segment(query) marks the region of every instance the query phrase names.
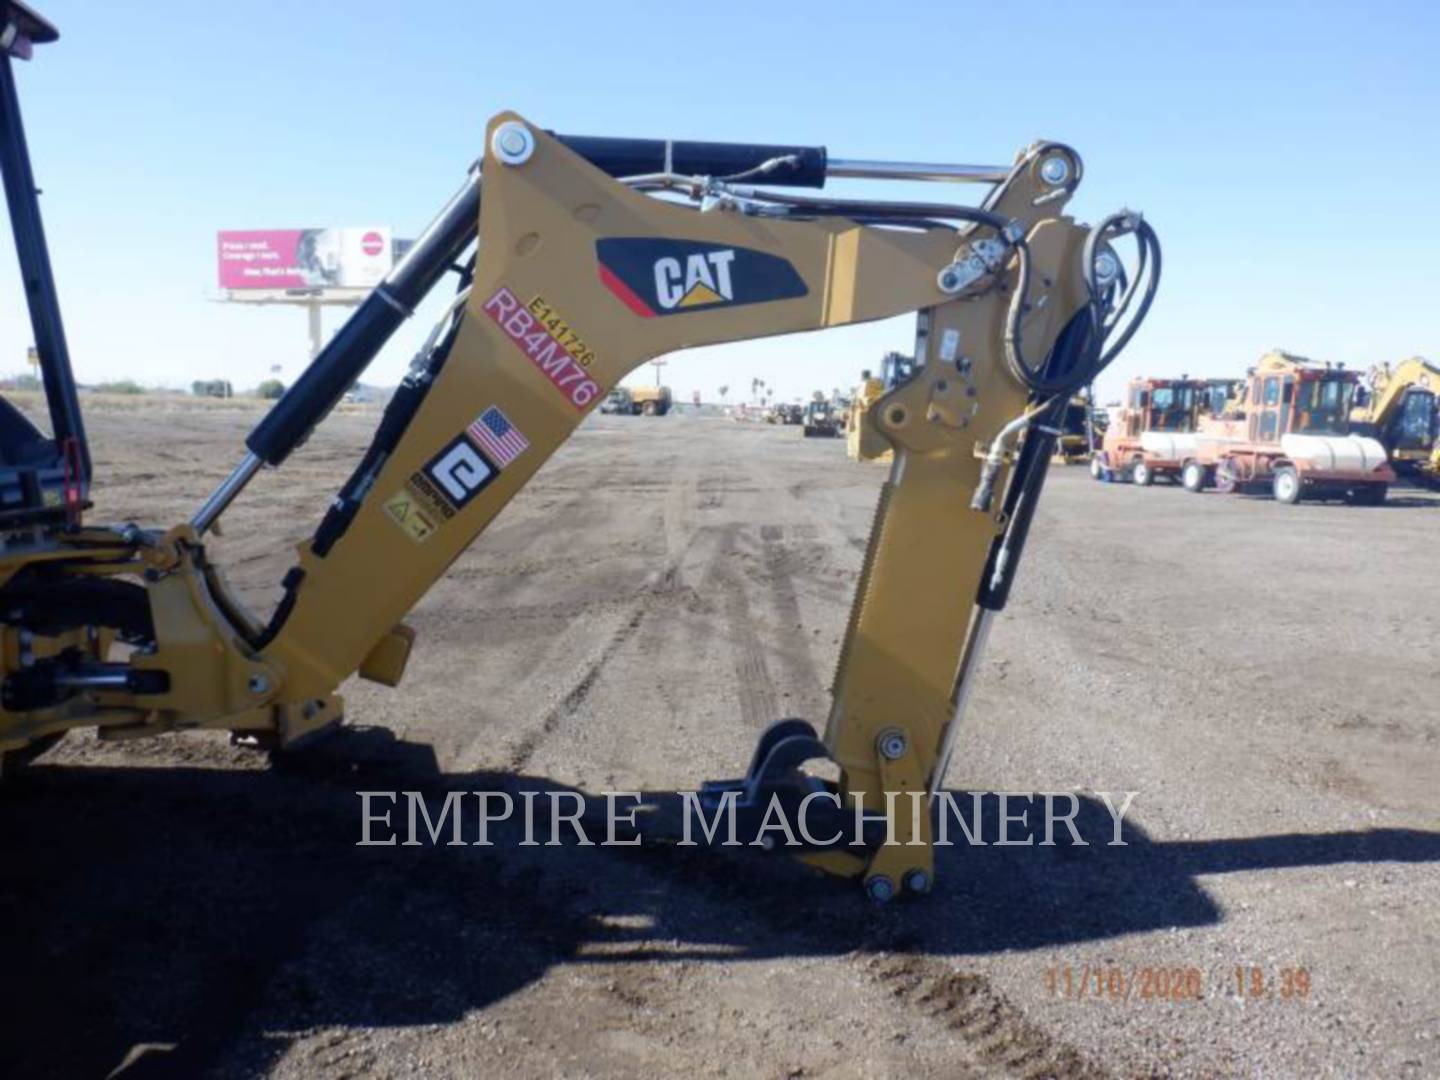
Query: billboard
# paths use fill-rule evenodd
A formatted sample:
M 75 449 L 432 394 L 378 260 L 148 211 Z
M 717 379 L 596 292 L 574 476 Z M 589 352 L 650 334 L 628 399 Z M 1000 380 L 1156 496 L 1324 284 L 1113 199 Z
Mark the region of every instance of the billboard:
M 230 290 L 310 288 L 370 288 L 380 283 L 392 266 L 392 231 L 391 227 L 364 227 L 220 231 L 217 236 L 217 269 L 220 288 Z

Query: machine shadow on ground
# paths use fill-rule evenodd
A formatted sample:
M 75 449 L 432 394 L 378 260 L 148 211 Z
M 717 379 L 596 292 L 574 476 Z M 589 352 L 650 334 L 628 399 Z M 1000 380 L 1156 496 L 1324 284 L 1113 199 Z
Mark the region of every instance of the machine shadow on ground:
M 257 1073 L 281 1054 L 298 1031 L 327 1026 L 379 1027 L 451 1022 L 529 985 L 554 965 L 688 959 L 699 962 L 881 951 L 946 956 L 1053 947 L 1148 930 L 1212 924 L 1224 917 L 1197 881 L 1198 875 L 1340 863 L 1440 861 L 1440 833 L 1396 829 L 1178 842 L 1158 841 L 1127 823 L 1124 847 L 1109 847 L 1111 817 L 1102 802 L 1084 798 L 1076 823 L 1091 847 L 1071 847 L 1061 827 L 1055 847 L 953 847 L 939 850 L 937 891 L 923 900 L 874 907 L 851 884 L 818 876 L 782 856 L 670 845 L 518 847 L 519 827 L 495 829 L 496 846 L 360 847 L 360 790 L 419 790 L 439 806 L 447 791 L 568 791 L 545 778 L 494 773 L 440 774 L 429 749 L 377 730 L 353 729 L 331 740 L 323 758 L 300 767 L 271 769 L 36 766 L 7 784 L 0 798 L 0 912 L 9 931 L 1 980 L 6 1003 L 0 1074 L 104 1076 L 130 1056 L 126 1076 L 195 1075 L 222 1053 Z M 986 806 L 986 836 L 993 840 L 996 813 Z

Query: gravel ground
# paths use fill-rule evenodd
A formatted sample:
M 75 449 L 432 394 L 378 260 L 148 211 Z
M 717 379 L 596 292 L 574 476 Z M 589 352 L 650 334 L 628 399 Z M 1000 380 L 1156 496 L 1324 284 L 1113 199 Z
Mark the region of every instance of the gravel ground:
M 1439 497 L 1398 489 L 1384 509 L 1301 505 L 1094 483 L 1078 468 L 1053 474 L 1012 603 L 996 625 L 948 784 L 953 790 L 1075 792 L 1087 847 L 961 847 L 941 851 L 938 888 L 927 900 L 873 909 L 852 888 L 780 859 L 678 848 L 523 847 L 506 824 L 496 846 L 361 848 L 359 790 L 674 791 L 742 771 L 759 729 L 778 716 L 825 717 L 828 684 L 884 467 L 848 463 L 839 442 L 802 439 L 797 430 L 675 416 L 660 420 L 593 418 L 413 613 L 420 639 L 403 687 L 346 686 L 349 729 L 313 758 L 281 767 L 206 734 L 105 746 L 74 734 L 0 794 L 0 902 L 6 933 L 0 1075 L 250 1076 L 805 1076 L 1435 1075 L 1440 1072 L 1440 716 Z M 92 410 L 101 518 L 164 523 L 186 517 L 237 458 L 253 412 Z M 374 413 L 340 414 L 281 472 L 257 480 L 212 548 L 246 598 L 262 608 L 374 426 Z M 1106 846 L 1111 820 L 1097 792 L 1135 791 L 1122 847 Z

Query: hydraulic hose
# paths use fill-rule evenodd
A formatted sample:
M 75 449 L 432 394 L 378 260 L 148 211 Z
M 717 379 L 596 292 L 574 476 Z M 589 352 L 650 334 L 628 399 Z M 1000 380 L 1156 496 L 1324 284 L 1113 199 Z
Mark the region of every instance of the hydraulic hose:
M 1026 310 L 1030 278 L 1029 254 L 1022 241 L 1017 242 L 1020 263 L 1017 284 L 1007 317 L 1004 355 L 1012 375 L 1038 396 L 1067 395 L 1092 382 L 1125 347 L 1147 315 L 1158 288 L 1161 266 L 1160 246 L 1153 228 L 1138 214 L 1123 210 L 1107 217 L 1089 233 L 1082 250 L 1082 273 L 1086 285 L 1092 334 L 1086 348 L 1077 353 L 1075 362 L 1055 371 L 1047 361 L 1037 368 L 1024 357 L 1021 323 Z M 1135 274 L 1127 279 L 1122 267 L 1116 271 L 1122 286 L 1119 299 L 1108 305 L 1105 298 L 1114 283 L 1100 284 L 1095 264 L 1102 245 L 1128 234 L 1135 235 L 1138 253 Z M 1112 342 L 1113 335 L 1138 294 L 1140 306 Z

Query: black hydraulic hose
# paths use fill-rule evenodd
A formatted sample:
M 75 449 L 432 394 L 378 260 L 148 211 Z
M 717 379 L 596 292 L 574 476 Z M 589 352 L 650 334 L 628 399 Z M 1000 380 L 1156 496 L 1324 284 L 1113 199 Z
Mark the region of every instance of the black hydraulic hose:
M 1112 223 L 1129 219 L 1129 231 L 1134 231 L 1140 255 L 1136 273 L 1114 310 L 1114 318 L 1106 332 L 1106 347 L 1097 367 L 1097 371 L 1108 365 L 1128 343 L 1148 314 L 1157 291 L 1160 278 L 1162 258 L 1158 237 L 1150 225 L 1137 215 L 1122 212 L 1112 216 L 1087 238 L 1084 267 L 1093 296 L 1096 287 L 1093 280 L 1094 268 L 1093 252 L 1101 232 Z M 1108 342 L 1109 334 L 1129 306 L 1143 276 L 1146 280 L 1145 288 L 1140 297 L 1140 305 L 1118 338 L 1112 343 Z
M 1004 532 L 991 545 L 977 602 L 984 609 L 998 611 L 1005 606 L 1026 544 L 1059 429 L 1069 405 L 1069 395 L 1057 395 L 1037 413 L 1021 445 L 1003 500 L 1002 519 L 1007 523 Z M 1045 361 L 1045 376 L 1057 378 L 1078 368 L 1077 358 L 1093 353 L 1096 329 L 1089 312 L 1077 311 L 1060 334 Z
M 1089 297 L 1088 307 L 1093 333 L 1088 345 L 1075 363 L 1060 371 L 1035 369 L 1024 357 L 1021 329 L 1029 283 L 1029 261 L 1022 241 L 1017 245 L 1021 253 L 1019 279 L 1009 312 L 1005 337 L 1005 357 L 1013 375 L 1039 396 L 1067 395 L 1092 382 L 1129 342 L 1148 313 L 1158 287 L 1161 264 L 1160 245 L 1152 226 L 1132 212 L 1122 211 L 1105 218 L 1087 237 L 1082 250 L 1082 271 Z M 1102 288 L 1097 278 L 1096 259 L 1101 244 L 1131 233 L 1136 237 L 1138 255 L 1135 275 L 1127 279 L 1122 266 L 1117 271 L 1121 292 L 1119 298 L 1107 306 L 1104 299 L 1107 291 L 1113 293 L 1115 281 Z M 1109 339 L 1139 293 L 1139 304 L 1134 314 L 1115 340 Z
M 1025 547 L 1056 442 L 1054 433 L 1069 399 L 1057 398 L 1054 404 L 1041 414 L 1038 425 L 1027 435 L 1014 470 L 1014 477 L 1005 495 L 1003 514 L 1007 522 L 1007 529 L 992 545 L 988 555 L 977 600 L 978 607 L 992 611 L 1002 610 L 1006 605 Z
M 479 172 L 474 173 L 382 283 L 373 290 L 304 372 L 246 438 L 247 449 L 268 465 L 279 466 L 332 409 L 412 311 L 476 237 L 481 195 Z

